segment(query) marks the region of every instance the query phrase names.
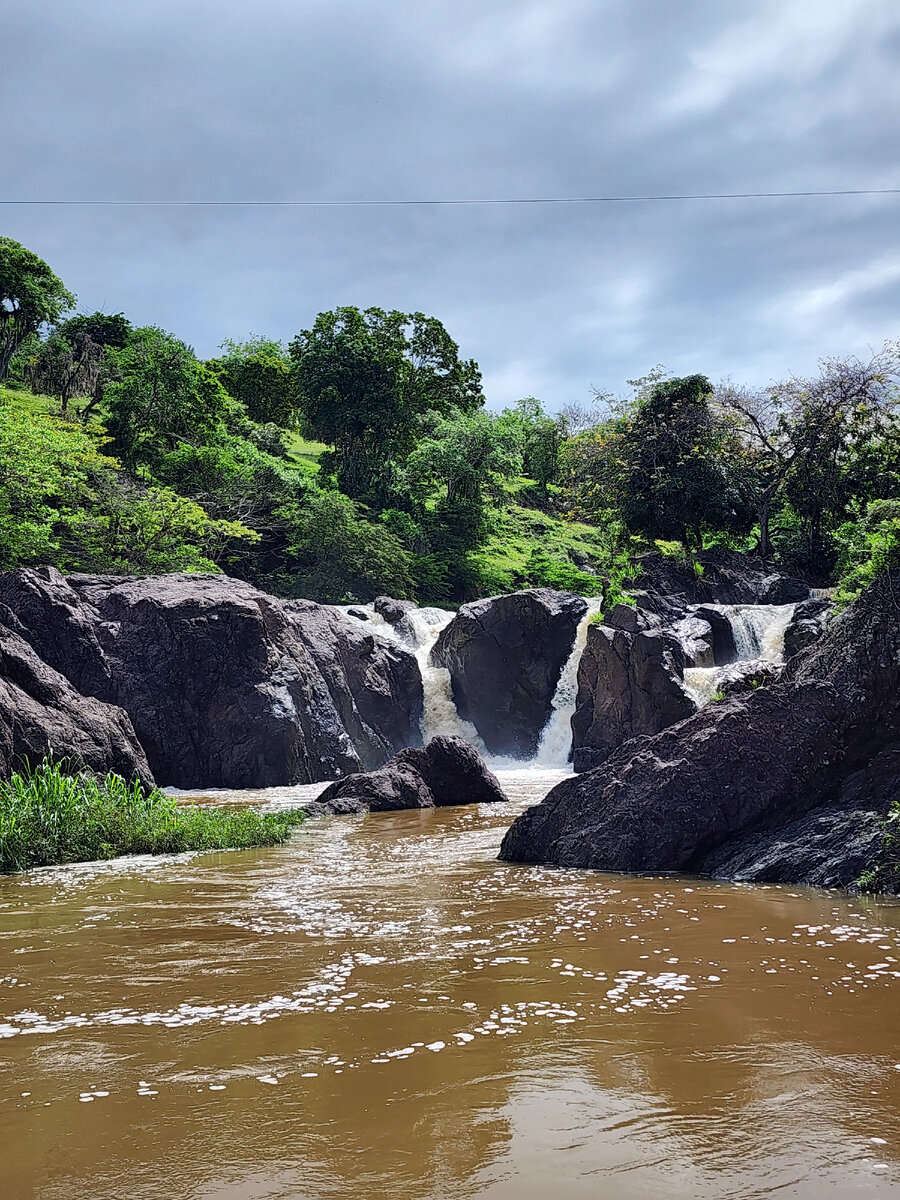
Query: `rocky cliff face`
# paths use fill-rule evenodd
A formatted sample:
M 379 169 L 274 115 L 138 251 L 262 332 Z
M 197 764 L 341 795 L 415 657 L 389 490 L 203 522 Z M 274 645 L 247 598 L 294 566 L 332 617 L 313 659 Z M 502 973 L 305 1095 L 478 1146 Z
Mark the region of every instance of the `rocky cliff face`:
M 449 670 L 458 714 L 474 725 L 491 754 L 527 759 L 533 757 L 550 713 L 556 685 L 573 645 L 578 626 L 588 607 L 581 597 L 548 589 L 533 589 L 465 604 L 441 634 L 432 653 L 432 662 Z
M 399 648 L 378 644 L 339 611 L 305 602 L 285 604 L 239 581 L 217 576 L 175 575 L 148 578 L 64 577 L 52 569 L 10 572 L 0 578 L 0 597 L 14 614 L 19 633 L 38 660 L 65 680 L 78 707 L 79 693 L 126 712 L 148 763 L 158 784 L 185 787 L 257 787 L 330 778 L 383 763 L 395 750 L 420 743 L 421 682 L 414 658 Z M 80 753 L 81 742 L 60 738 L 53 748 L 58 755 Z M 112 759 L 92 752 L 90 765 L 112 770 Z
M 559 784 L 540 805 L 523 814 L 508 831 L 501 850 L 502 859 L 631 871 L 686 870 L 743 878 L 849 883 L 859 861 L 872 852 L 872 837 L 893 791 L 900 744 L 900 610 L 894 597 L 900 594 L 900 571 L 883 577 L 831 625 L 812 647 L 791 659 L 780 682 L 709 706 L 656 736 L 637 738 L 619 747 L 600 768 Z M 796 839 L 810 836 L 818 847 L 807 863 Z M 863 822 L 848 815 L 875 814 Z

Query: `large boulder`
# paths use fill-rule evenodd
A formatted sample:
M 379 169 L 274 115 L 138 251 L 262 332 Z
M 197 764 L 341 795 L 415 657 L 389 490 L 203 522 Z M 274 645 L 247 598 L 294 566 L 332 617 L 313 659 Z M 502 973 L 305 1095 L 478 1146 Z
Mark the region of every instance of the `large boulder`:
M 474 725 L 490 753 L 527 759 L 535 755 L 542 730 L 550 715 L 553 696 L 563 668 L 573 648 L 578 625 L 588 609 L 585 601 L 578 596 L 542 588 L 484 599 L 464 605 L 441 633 L 432 652 L 432 664 L 449 669 L 458 714 Z
M 786 661 L 815 644 L 822 635 L 832 615 L 832 604 L 828 599 L 810 598 L 796 605 L 792 618 L 785 631 L 784 640 L 784 657 Z
M 354 774 L 330 784 L 306 810 L 311 815 L 343 814 L 481 803 L 503 802 L 507 799 L 496 778 L 486 767 L 472 746 L 457 737 L 438 736 L 421 749 L 412 748 L 402 751 L 382 767 L 372 772 Z
M 24 630 L 12 613 L 0 605 L 0 778 L 6 778 L 15 770 L 37 763 L 46 756 L 65 761 L 74 769 L 84 768 L 103 774 L 111 770 L 128 779 L 136 778 L 148 786 L 153 784 L 153 775 L 127 715 L 119 708 L 79 694 L 66 677 L 43 661 L 22 634 Z
M 284 602 L 283 607 L 322 675 L 341 723 L 348 734 L 363 768 L 371 769 L 380 765 L 400 749 L 421 744 L 421 723 L 423 712 L 423 690 L 420 670 L 413 654 L 401 646 L 377 637 L 356 619 L 349 618 L 340 609 L 303 600 Z
M 557 785 L 540 805 L 523 814 L 508 831 L 500 853 L 503 859 L 631 871 L 681 870 L 752 874 L 754 878 L 798 878 L 798 864 L 786 865 L 783 852 L 766 855 L 792 825 L 797 836 L 808 836 L 814 825 L 822 834 L 822 877 L 842 878 L 846 873 L 837 860 L 843 818 L 833 818 L 834 812 L 862 811 L 882 813 L 886 795 L 871 786 L 887 760 L 878 757 L 900 744 L 900 614 L 894 596 L 900 593 L 900 569 L 878 579 L 850 608 L 833 620 L 816 645 L 789 661 L 780 683 L 721 701 L 662 733 L 623 744 L 600 768 Z M 830 813 L 827 839 L 817 821 Z M 844 864 L 850 863 L 858 848 L 848 843 Z M 751 844 L 741 840 L 752 833 L 759 838 Z
M 77 690 L 87 695 L 109 697 L 112 673 L 88 614 L 78 595 L 59 571 L 51 566 L 0 573 L 0 601 L 15 613 L 23 634 L 47 664 L 64 675 Z
M 633 737 L 657 733 L 694 713 L 698 706 L 683 685 L 684 653 L 682 642 L 670 632 L 654 629 L 632 633 L 602 625 L 593 625 L 588 629 L 587 642 L 578 667 L 578 687 L 575 712 L 572 719 L 574 767 L 576 771 L 589 770 L 603 763 L 616 748 Z

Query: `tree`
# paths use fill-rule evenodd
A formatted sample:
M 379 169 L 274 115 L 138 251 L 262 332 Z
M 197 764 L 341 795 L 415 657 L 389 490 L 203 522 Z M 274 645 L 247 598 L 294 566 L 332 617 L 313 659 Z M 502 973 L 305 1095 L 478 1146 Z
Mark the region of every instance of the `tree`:
M 155 472 L 166 454 L 181 444 L 202 445 L 222 435 L 230 401 L 217 376 L 197 360 L 190 348 L 176 337 L 156 327 L 134 329 L 124 349 L 110 352 L 114 363 L 116 380 L 107 387 L 108 427 L 117 451 L 131 470 L 143 463 Z
M 425 494 L 439 484 L 445 488 L 445 498 L 448 503 L 460 501 L 482 504 L 486 488 L 496 494 L 499 490 L 503 479 L 520 473 L 522 468 L 522 434 L 518 422 L 495 418 L 484 412 L 477 412 L 470 415 L 457 413 L 445 418 L 432 419 L 430 433 L 421 438 L 407 460 L 405 473 L 415 490 Z
M 60 402 L 61 416 L 67 417 L 69 401 L 75 397 L 92 395 L 99 381 L 104 357 L 103 347 L 94 341 L 86 334 L 78 334 L 70 338 L 61 331 L 53 332 L 41 346 L 29 371 L 30 384 L 34 390 L 56 397 Z
M 896 461 L 897 384 L 900 379 L 900 343 L 888 343 L 866 363 L 856 358 L 823 360 L 816 379 L 792 377 L 762 392 L 727 384 L 717 389 L 715 402 L 735 422 L 740 442 L 741 471 L 759 523 L 759 553 L 766 558 L 772 553 L 771 523 L 774 511 L 788 501 L 806 526 L 807 549 L 814 554 L 821 548 L 823 520 L 828 516 L 842 518 L 854 497 L 872 498 L 871 491 L 888 466 L 884 451 Z
M 633 532 L 652 538 L 679 539 L 686 549 L 702 548 L 704 531 L 746 529 L 750 518 L 735 467 L 736 439 L 731 425 L 710 406 L 713 389 L 704 375 L 693 375 L 654 383 L 640 393 L 620 438 L 621 467 L 618 480 L 619 504 L 625 525 Z
M 57 321 L 60 315 L 74 305 L 75 297 L 68 291 L 46 263 L 33 252 L 10 238 L 0 236 L 0 382 L 6 377 L 12 357 L 25 339 L 45 325 Z
M 244 342 L 226 340 L 222 345 L 224 356 L 208 364 L 216 371 L 229 394 L 244 405 L 249 416 L 254 422 L 287 427 L 294 421 L 295 401 L 291 380 L 290 362 L 281 343 L 263 338 L 254 338 Z
M 335 471 L 340 489 L 355 498 L 384 492 L 389 461 L 405 457 L 413 447 L 419 417 L 430 410 L 445 415 L 456 409 L 469 413 L 483 403 L 480 373 L 474 361 L 460 361 L 457 346 L 439 320 L 415 313 L 344 307 L 319 314 L 312 329 L 300 332 L 290 345 L 296 401 L 306 429 L 316 438 L 333 446 Z
M 535 480 L 543 496 L 547 496 L 549 486 L 558 481 L 560 468 L 560 450 L 567 432 L 567 424 L 562 415 L 555 418 L 546 413 L 538 399 L 529 396 L 518 401 L 513 410 L 505 410 L 504 415 L 518 422 L 522 433 L 522 470 L 525 475 Z

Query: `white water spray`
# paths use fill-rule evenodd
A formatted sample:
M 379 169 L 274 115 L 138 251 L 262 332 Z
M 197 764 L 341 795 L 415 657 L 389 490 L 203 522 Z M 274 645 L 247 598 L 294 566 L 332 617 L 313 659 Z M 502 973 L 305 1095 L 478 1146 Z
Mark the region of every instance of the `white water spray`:
M 728 619 L 732 629 L 738 661 L 757 661 L 768 666 L 784 662 L 784 643 L 785 633 L 796 608 L 795 604 L 781 605 L 711 605 Z M 729 666 L 687 667 L 684 672 L 684 685 L 698 705 L 702 707 L 714 698 L 722 683 L 728 679 Z
M 536 766 L 565 768 L 569 760 L 573 740 L 571 720 L 575 710 L 578 683 L 577 679 L 579 663 L 586 644 L 587 636 L 592 618 L 602 609 L 602 598 L 588 599 L 588 608 L 577 629 L 572 649 L 561 673 L 552 702 L 550 717 L 543 729 L 534 762 Z

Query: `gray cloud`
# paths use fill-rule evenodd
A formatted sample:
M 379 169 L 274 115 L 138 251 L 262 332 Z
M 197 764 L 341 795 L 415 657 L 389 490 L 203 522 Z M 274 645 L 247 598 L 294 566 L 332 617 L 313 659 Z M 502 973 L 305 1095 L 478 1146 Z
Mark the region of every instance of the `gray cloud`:
M 898 143 L 900 17 L 880 0 L 686 0 L 490 0 L 128 0 L 34 0 L 0 16 L 5 61 L 0 94 L 5 119 L 0 189 L 3 198 L 134 199 L 455 197 L 745 191 L 899 186 Z M 900 198 L 825 198 L 532 208 L 352 209 L 2 209 L 3 230 L 46 256 L 88 310 L 100 306 L 170 328 L 208 355 L 224 337 L 260 332 L 288 338 L 323 309 L 344 303 L 425 310 L 442 318 L 467 354 L 480 360 L 494 407 L 533 392 L 551 406 L 587 398 L 590 385 L 615 388 L 654 364 L 755 382 L 811 369 L 822 354 L 863 352 L 900 332 Z

